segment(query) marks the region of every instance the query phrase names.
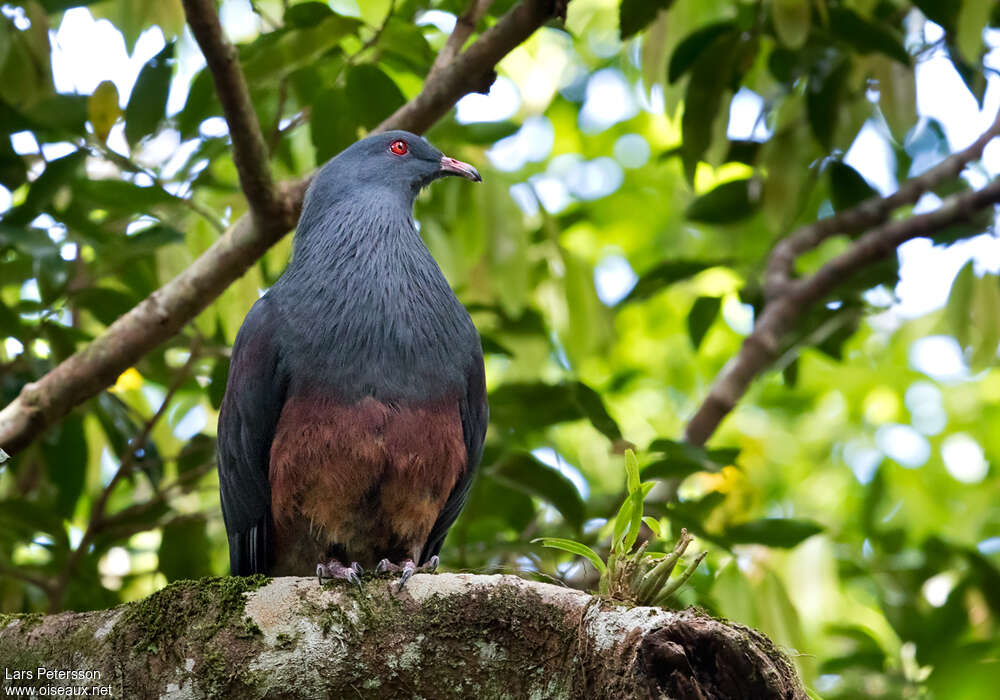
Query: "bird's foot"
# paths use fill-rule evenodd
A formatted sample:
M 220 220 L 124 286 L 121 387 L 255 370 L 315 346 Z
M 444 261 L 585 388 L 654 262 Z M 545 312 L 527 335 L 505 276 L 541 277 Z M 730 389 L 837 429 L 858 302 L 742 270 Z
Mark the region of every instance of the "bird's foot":
M 331 559 L 325 563 L 320 562 L 317 566 L 316 573 L 320 585 L 323 585 L 325 581 L 338 579 L 347 581 L 356 585 L 361 589 L 361 581 L 360 577 L 363 573 L 363 569 L 357 562 L 353 562 L 348 566 L 346 566 L 336 559 Z
M 408 579 L 416 572 L 427 573 L 433 573 L 436 569 L 439 563 L 439 557 L 435 554 L 424 564 L 420 566 L 416 565 L 413 559 L 404 559 L 402 563 L 398 564 L 391 562 L 387 559 L 382 559 L 376 567 L 375 573 L 378 574 L 389 572 L 400 572 L 400 580 L 396 592 L 399 593 L 403 590 Z

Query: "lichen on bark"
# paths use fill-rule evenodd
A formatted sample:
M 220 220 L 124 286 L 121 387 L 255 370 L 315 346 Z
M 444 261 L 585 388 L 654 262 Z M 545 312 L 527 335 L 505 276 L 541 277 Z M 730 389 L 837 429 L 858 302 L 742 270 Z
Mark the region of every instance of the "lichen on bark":
M 387 577 L 367 580 L 361 590 L 342 584 L 320 587 L 314 579 L 219 578 L 176 583 L 148 598 L 107 611 L 0 620 L 0 656 L 17 663 L 99 670 L 118 697 L 203 698 L 421 697 L 426 698 L 491 698 L 670 697 L 684 700 L 717 697 L 806 698 L 790 663 L 765 637 L 739 626 L 721 622 L 697 612 L 626 606 L 577 591 L 513 577 L 442 574 L 414 576 L 400 595 Z

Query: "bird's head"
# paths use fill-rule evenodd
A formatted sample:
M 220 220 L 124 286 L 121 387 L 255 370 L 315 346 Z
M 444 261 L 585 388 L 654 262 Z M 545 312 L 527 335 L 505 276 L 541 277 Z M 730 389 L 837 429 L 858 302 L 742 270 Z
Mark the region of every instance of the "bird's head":
M 319 177 L 348 177 L 364 183 L 414 195 L 431 182 L 444 176 L 455 175 L 477 182 L 482 180 L 478 171 L 471 165 L 445 155 L 422 137 L 406 131 L 395 130 L 368 136 L 346 149 L 331 162 L 331 168 L 325 168 Z

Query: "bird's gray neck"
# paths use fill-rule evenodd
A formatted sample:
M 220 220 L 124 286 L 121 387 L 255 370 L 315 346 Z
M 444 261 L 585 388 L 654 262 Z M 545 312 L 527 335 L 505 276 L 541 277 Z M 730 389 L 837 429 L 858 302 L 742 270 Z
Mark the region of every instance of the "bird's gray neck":
M 372 273 L 371 267 L 390 265 L 398 257 L 397 252 L 416 248 L 425 249 L 412 218 L 413 197 L 386 189 L 365 192 L 359 196 L 356 191 L 353 196 L 327 188 L 321 190 L 311 189 L 307 196 L 294 240 L 292 258 L 287 271 L 297 277 L 335 273 L 341 275 Z

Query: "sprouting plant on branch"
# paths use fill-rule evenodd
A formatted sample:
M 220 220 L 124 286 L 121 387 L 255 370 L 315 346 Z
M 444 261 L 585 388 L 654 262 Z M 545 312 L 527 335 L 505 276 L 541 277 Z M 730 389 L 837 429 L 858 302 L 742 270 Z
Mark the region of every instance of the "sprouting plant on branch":
M 646 525 L 658 539 L 661 535 L 660 521 L 644 514 L 644 499 L 656 483 L 652 481 L 640 482 L 638 458 L 631 449 L 624 455 L 627 480 L 627 495 L 614 520 L 609 554 L 606 561 L 588 545 L 567 538 L 545 537 L 532 540 L 548 547 L 558 549 L 582 556 L 591 562 L 600 574 L 598 589 L 600 595 L 641 605 L 665 606 L 669 600 L 694 573 L 708 553 L 703 551 L 676 577 L 670 578 L 693 538 L 684 528 L 672 551 L 668 553 L 647 551 L 648 540 L 636 546 L 642 524 Z

